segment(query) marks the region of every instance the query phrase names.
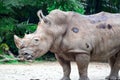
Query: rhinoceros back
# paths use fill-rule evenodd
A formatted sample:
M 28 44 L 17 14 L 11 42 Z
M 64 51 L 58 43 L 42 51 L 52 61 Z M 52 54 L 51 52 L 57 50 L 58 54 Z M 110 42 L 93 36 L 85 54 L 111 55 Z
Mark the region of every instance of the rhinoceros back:
M 71 13 L 72 15 L 72 17 L 70 17 L 70 21 L 68 22 L 70 22 L 68 26 L 68 30 L 65 37 L 66 39 L 66 45 L 68 40 L 68 42 L 71 42 L 66 46 L 69 46 L 71 48 L 78 48 L 78 44 L 79 45 L 79 49 L 81 49 L 89 53 L 90 53 L 93 58 L 104 58 L 109 57 L 116 54 L 120 49 L 120 21 L 119 23 L 120 19 L 120 14 L 114 14 L 103 12 L 100 13 L 91 15 L 82 15 L 75 13 Z M 88 49 L 87 47 L 86 43 L 87 44 L 91 47 L 92 47 L 92 49 Z M 78 31 L 76 32 L 75 32 L 71 29 L 75 28 Z M 86 45 L 86 46 L 83 46 L 83 42 Z
M 119 36 L 120 32 L 120 21 L 119 23 L 120 19 L 120 14 L 112 14 L 103 12 L 103 13 L 100 14 L 99 12 L 99 16 L 100 15 L 96 21 L 96 23 L 94 18 L 93 22 L 92 19 L 90 23 L 94 26 L 90 26 L 92 27 L 91 28 L 93 27 L 94 30 L 91 30 L 90 34 L 94 37 L 96 38 L 92 39 L 93 47 L 93 55 L 92 53 L 93 58 L 101 58 L 112 57 L 110 56 L 114 55 L 120 51 L 120 34 Z M 96 18 L 98 16 L 94 17 Z

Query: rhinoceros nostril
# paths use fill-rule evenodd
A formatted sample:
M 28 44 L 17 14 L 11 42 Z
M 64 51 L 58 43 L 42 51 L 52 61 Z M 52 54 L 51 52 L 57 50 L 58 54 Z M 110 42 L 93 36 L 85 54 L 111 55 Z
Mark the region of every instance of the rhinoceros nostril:
M 19 56 L 18 54 L 17 58 L 21 58 L 20 54 Z
M 30 55 L 26 57 L 28 61 L 29 60 L 32 60 L 34 58 L 32 57 L 34 56 Z

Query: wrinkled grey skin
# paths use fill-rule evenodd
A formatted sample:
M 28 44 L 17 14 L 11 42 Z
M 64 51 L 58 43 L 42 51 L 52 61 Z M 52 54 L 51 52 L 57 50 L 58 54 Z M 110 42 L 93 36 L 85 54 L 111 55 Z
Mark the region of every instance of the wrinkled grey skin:
M 38 24 L 37 30 L 34 33 L 25 35 L 25 37 L 24 38 L 20 38 L 15 35 L 14 34 L 14 39 L 17 47 L 19 50 L 19 57 L 23 60 L 29 60 L 34 59 L 43 55 L 49 50 L 52 52 L 54 52 L 57 59 L 61 65 L 63 69 L 63 78 L 60 80 L 70 80 L 70 75 L 71 69 L 70 62 L 74 60 L 77 64 L 79 72 L 80 78 L 80 80 L 89 80 L 87 71 L 90 60 L 101 60 L 105 59 L 109 60 L 110 65 L 111 69 L 109 76 L 105 79 L 112 80 L 117 80 L 119 76 L 118 74 L 120 67 L 120 14 L 114 14 L 103 12 L 97 13 L 99 14 L 87 15 L 81 15 L 77 13 L 71 12 L 66 12 L 58 10 L 53 10 L 46 16 L 43 15 L 41 11 L 38 11 L 38 16 L 40 20 Z

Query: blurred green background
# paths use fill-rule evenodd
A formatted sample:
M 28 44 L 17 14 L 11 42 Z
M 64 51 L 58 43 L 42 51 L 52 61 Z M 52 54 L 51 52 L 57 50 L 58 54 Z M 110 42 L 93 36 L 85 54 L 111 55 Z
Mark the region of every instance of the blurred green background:
M 19 37 L 23 37 L 26 32 L 26 34 L 34 32 L 36 29 L 38 21 L 39 21 L 37 16 L 36 14 L 38 10 L 42 10 L 45 16 L 46 15 L 52 10 L 57 9 L 59 9 L 65 11 L 73 11 L 77 12 L 81 14 L 90 14 L 97 13 L 101 11 L 105 11 L 115 13 L 119 13 L 120 11 L 120 0 L 0 0 L 0 55 L 3 55 L 8 56 L 8 51 L 9 51 L 15 55 L 13 56 L 17 56 L 18 54 L 17 49 L 14 43 L 13 36 L 15 34 L 19 36 Z M 49 53 L 37 60 L 55 60 L 54 57 L 54 56 L 51 52 L 47 52 Z M 3 59 L 1 56 L 0 59 Z

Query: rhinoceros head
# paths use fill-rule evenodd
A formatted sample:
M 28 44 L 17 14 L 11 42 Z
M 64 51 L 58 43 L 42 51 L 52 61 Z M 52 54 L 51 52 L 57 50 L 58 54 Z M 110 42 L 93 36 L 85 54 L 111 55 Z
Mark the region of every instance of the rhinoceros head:
M 58 45 L 62 38 L 61 38 L 64 33 L 65 33 L 66 29 L 66 13 L 62 11 L 58 10 L 53 10 L 55 11 L 50 12 L 50 14 L 46 16 L 45 17 L 42 13 L 42 11 L 38 11 L 38 13 L 37 14 L 40 20 L 40 23 L 39 21 L 38 26 L 35 32 L 31 34 L 27 34 L 22 38 L 17 37 L 19 36 L 14 35 L 14 40 L 16 45 L 19 50 L 19 58 L 21 58 L 23 60 L 29 60 L 34 59 L 43 55 L 52 48 L 53 50 L 52 46 L 53 46 L 55 42 L 55 45 Z M 56 41 L 57 39 L 58 41 L 58 42 Z
M 51 12 L 49 15 L 45 16 L 42 14 L 42 11 L 38 11 L 38 13 L 37 14 L 40 20 L 40 23 L 39 21 L 38 26 L 35 32 L 30 34 L 26 34 L 23 38 L 19 38 L 18 36 L 14 35 L 14 40 L 16 45 L 19 50 L 19 58 L 22 60 L 29 60 L 34 59 L 43 55 L 46 53 L 47 53 L 48 49 L 49 51 L 54 42 L 55 38 L 59 36 L 65 32 L 64 28 L 61 27 L 60 25 L 62 22 L 66 22 L 62 20 L 61 21 L 62 17 L 59 17 L 58 14 L 63 15 L 59 13 L 57 14 L 56 15 L 57 11 Z M 65 17 L 64 15 L 63 18 Z

